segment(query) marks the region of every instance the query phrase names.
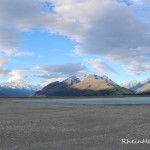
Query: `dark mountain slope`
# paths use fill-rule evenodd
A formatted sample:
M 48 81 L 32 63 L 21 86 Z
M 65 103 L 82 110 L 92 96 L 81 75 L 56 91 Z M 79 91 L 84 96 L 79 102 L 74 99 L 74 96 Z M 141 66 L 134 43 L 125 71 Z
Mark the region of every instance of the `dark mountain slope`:
M 121 87 L 114 82 L 112 80 L 105 76 L 99 76 L 91 74 L 81 78 L 73 77 L 71 77 L 61 82 L 57 81 L 49 84 L 42 89 L 41 91 L 37 91 L 35 94 L 35 96 L 101 96 L 106 95 L 104 96 L 111 95 L 118 95 L 129 94 L 133 93 L 129 90 L 125 88 Z

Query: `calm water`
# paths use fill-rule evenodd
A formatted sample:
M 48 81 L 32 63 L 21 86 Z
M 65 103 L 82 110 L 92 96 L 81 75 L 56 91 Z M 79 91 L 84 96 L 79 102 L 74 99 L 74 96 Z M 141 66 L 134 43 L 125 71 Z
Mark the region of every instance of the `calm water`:
M 71 99 L 32 99 L 24 100 L 20 100 L 18 101 L 29 102 L 51 102 L 49 103 L 53 102 L 68 103 L 84 104 L 150 104 L 150 97 L 127 97 L 125 98 L 87 98 Z

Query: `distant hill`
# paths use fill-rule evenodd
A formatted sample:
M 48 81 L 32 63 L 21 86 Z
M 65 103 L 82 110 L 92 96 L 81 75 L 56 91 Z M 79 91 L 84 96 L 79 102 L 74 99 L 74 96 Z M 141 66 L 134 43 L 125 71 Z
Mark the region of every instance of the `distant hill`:
M 132 81 L 128 83 L 120 85 L 121 86 L 133 91 L 137 92 L 138 93 L 147 92 L 145 91 L 150 91 L 150 78 L 147 78 L 149 79 L 140 82 L 134 81 Z
M 40 86 L 37 86 L 26 84 L 21 85 L 13 83 L 1 83 L 0 86 L 0 97 L 25 97 L 32 96 L 36 91 L 40 89 Z
M 42 89 L 43 90 L 38 91 L 33 95 L 36 96 L 101 96 L 114 95 L 118 95 L 131 94 L 133 93 L 129 90 L 123 87 L 121 87 L 106 76 L 99 76 L 92 74 L 79 78 L 74 76 L 73 76 L 61 82 L 57 81 L 49 84 Z

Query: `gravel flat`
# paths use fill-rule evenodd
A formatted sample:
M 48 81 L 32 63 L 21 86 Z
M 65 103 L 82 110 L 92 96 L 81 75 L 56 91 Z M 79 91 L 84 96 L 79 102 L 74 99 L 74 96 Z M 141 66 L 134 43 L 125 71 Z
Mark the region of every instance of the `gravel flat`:
M 121 139 L 138 140 L 146 139 L 146 138 L 150 140 L 150 105 L 105 105 L 97 104 L 99 105 L 89 104 L 71 104 L 57 103 L 35 102 L 37 103 L 29 102 L 18 102 L 10 99 L 0 99 L 0 150 L 150 150 L 150 144 L 122 144 Z

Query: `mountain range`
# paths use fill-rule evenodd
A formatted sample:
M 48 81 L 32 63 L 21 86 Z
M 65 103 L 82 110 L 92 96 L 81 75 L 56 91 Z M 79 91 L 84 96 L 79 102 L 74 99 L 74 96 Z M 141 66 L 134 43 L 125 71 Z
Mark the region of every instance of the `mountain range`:
M 0 83 L 0 96 L 3 97 L 19 97 L 38 96 L 98 96 L 117 95 L 121 95 L 142 94 L 150 94 L 150 77 L 146 80 L 138 82 L 139 81 L 132 81 L 128 83 L 119 85 L 110 79 L 106 76 L 99 76 L 94 74 L 90 74 L 82 77 L 80 77 L 72 76 L 62 81 L 59 81 L 53 82 L 42 88 L 42 87 L 38 85 L 24 84 L 10 82 L 4 83 Z
M 123 87 L 124 87 L 137 93 L 142 93 L 149 92 L 150 94 L 150 78 L 147 79 L 143 81 L 137 82 L 139 81 L 132 81 L 128 83 L 119 85 Z
M 70 77 L 65 80 L 61 81 L 57 81 L 49 84 L 42 89 L 43 90 L 38 91 L 33 95 L 36 96 L 94 96 L 119 95 L 132 94 L 132 91 L 120 86 L 107 77 L 105 76 L 99 76 L 92 74 L 90 74 L 79 78 L 75 76 Z
M 21 84 L 10 82 L 6 83 L 0 83 L 0 96 L 3 97 L 25 97 L 32 96 L 36 91 L 41 89 L 42 88 L 38 85 L 25 84 Z

